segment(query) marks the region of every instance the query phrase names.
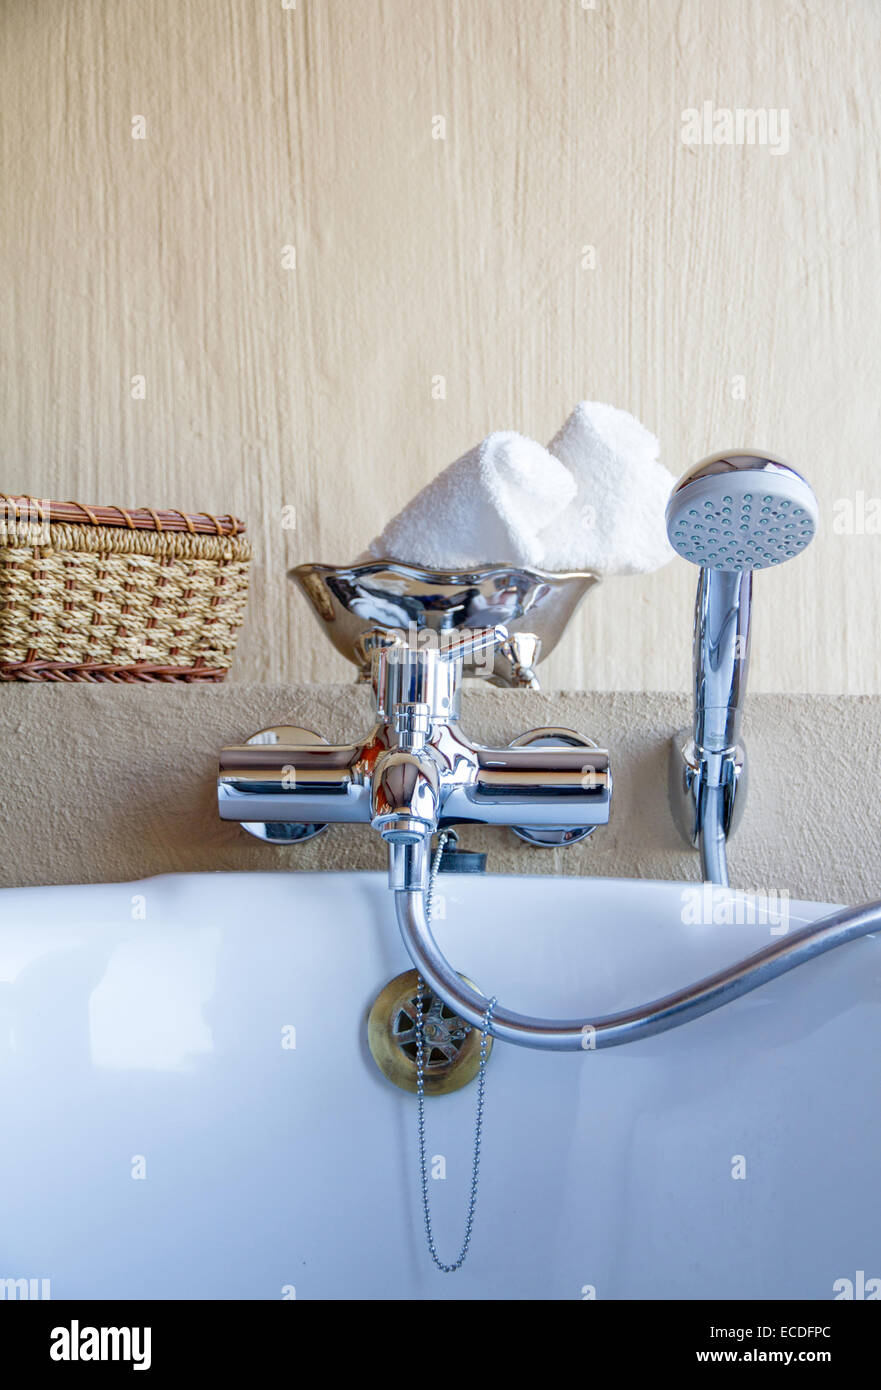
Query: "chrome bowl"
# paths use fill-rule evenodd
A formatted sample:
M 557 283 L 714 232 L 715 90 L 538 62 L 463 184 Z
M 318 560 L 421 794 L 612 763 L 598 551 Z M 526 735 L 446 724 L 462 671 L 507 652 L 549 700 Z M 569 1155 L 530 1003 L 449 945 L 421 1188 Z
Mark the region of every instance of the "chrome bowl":
M 565 627 L 589 589 L 601 581 L 593 572 L 552 573 L 512 566 L 495 565 L 459 572 L 429 570 L 389 560 L 380 559 L 345 567 L 310 564 L 298 565 L 288 573 L 301 587 L 326 634 L 339 652 L 359 668 L 360 680 L 369 678 L 371 655 L 376 647 L 414 641 L 414 634 L 426 629 L 447 633 L 460 629 L 504 625 L 510 635 L 489 664 L 465 666 L 465 675 L 482 676 L 498 686 L 540 688 L 533 668 L 554 649 Z

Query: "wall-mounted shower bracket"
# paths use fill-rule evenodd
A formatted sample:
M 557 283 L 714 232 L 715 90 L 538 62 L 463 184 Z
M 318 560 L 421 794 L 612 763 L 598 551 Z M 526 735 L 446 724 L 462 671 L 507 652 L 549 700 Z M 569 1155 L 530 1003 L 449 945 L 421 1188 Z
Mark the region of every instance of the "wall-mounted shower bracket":
M 701 753 L 696 747 L 692 729 L 682 729 L 671 739 L 669 753 L 669 792 L 672 815 L 679 832 L 690 847 L 700 848 L 702 830 L 715 821 L 725 841 L 735 832 L 742 818 L 746 800 L 748 783 L 746 750 L 741 742 L 723 753 Z

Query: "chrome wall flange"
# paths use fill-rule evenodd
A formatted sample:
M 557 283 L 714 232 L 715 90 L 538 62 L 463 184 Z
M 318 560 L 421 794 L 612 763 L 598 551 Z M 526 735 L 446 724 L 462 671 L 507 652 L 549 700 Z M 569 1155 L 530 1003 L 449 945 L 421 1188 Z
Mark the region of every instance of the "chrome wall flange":
M 328 828 L 326 823 L 299 823 L 284 821 L 242 821 L 241 828 L 262 841 L 273 845 L 300 844 L 315 837 Z M 313 731 L 299 726 L 271 726 L 254 734 L 245 741 L 247 746 L 308 745 L 327 745 L 327 740 Z M 292 764 L 288 774 L 289 779 L 297 776 Z
M 534 846 L 546 848 L 566 847 L 581 842 L 593 833 L 597 825 L 576 828 L 512 826 L 513 833 L 526 842 Z M 509 748 L 534 746 L 555 747 L 582 747 L 586 749 L 598 749 L 598 744 L 570 729 L 559 727 L 545 727 L 528 731 L 511 742 Z M 586 757 L 584 765 L 581 770 L 582 787 L 586 789 L 597 774 L 599 768 Z M 611 789 L 611 774 L 606 767 L 605 772 Z

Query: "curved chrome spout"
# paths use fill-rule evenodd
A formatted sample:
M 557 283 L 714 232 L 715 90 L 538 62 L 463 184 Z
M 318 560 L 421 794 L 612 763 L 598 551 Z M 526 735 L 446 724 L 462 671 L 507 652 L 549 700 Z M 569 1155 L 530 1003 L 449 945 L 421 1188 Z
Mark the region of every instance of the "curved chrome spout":
M 672 994 L 619 1013 L 576 1020 L 543 1019 L 514 1013 L 498 1004 L 494 1006 L 491 1031 L 494 1036 L 518 1045 L 545 1050 L 594 1050 L 641 1040 L 685 1024 L 725 1005 L 814 958 L 881 928 L 881 900 L 859 907 L 840 910 L 738 962 Z M 489 999 L 465 982 L 446 960 L 433 937 L 422 892 L 395 892 L 397 917 L 403 941 L 414 964 L 431 989 L 460 1017 L 477 1027 L 482 1026 Z
M 398 748 L 384 751 L 377 760 L 371 782 L 371 824 L 389 844 L 415 843 L 426 837 L 430 838 L 437 821 L 439 802 L 439 772 L 434 759 L 418 749 L 409 751 Z

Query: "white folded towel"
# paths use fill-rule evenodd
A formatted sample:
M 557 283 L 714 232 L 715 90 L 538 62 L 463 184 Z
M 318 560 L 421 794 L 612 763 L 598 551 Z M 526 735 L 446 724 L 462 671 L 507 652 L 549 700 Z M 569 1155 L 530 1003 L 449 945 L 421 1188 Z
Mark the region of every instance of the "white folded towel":
M 605 404 L 585 401 L 579 404 L 549 445 L 549 452 L 567 467 L 578 488 L 575 502 L 543 529 L 540 538 L 540 567 L 552 571 L 589 569 L 603 576 L 646 573 L 661 567 L 674 557 L 666 535 L 665 509 L 675 478 L 658 460 L 659 441 L 630 413 Z
M 576 479 L 567 467 L 539 444 L 512 431 L 494 433 L 449 466 L 410 501 L 369 546 L 372 555 L 436 569 L 460 569 L 495 563 L 543 567 L 543 548 L 538 535 L 545 528 L 553 528 L 576 497 Z

